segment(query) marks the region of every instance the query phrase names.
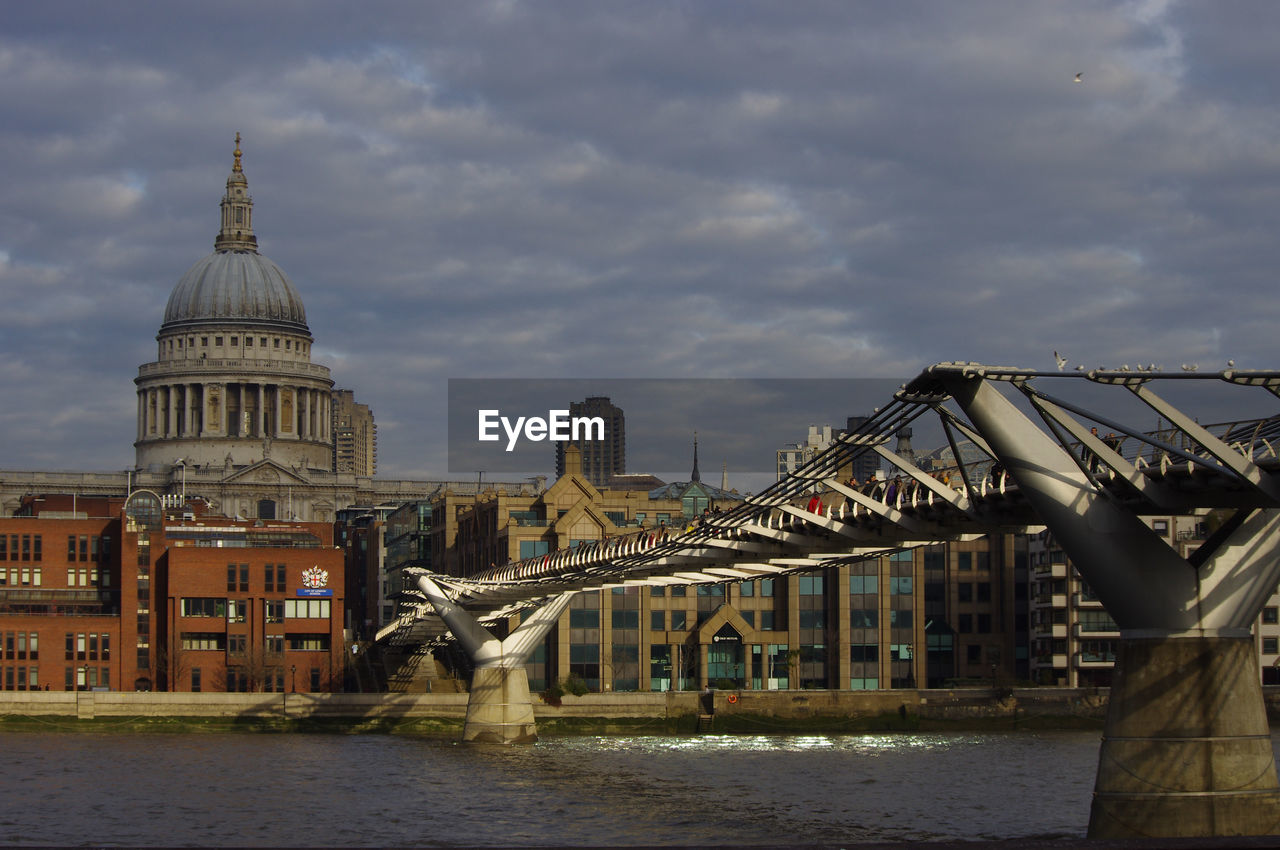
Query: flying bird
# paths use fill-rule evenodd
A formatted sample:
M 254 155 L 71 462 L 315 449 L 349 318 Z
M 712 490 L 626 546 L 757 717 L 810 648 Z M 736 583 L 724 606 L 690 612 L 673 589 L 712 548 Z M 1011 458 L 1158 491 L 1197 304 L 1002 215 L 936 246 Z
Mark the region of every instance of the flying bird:
M 1074 81 L 1076 83 L 1083 83 L 1082 77 L 1084 72 L 1080 72 L 1075 74 Z
M 1056 350 L 1053 352 L 1058 371 L 1064 371 L 1065 367 L 1068 363 L 1068 359 L 1059 355 Z

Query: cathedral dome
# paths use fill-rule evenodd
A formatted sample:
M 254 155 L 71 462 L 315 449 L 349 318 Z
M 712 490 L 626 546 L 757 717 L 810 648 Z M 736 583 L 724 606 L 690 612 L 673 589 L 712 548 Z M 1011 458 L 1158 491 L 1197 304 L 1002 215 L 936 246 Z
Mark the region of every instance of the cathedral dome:
M 252 201 L 241 163 L 240 137 L 237 132 L 233 167 L 226 183 L 226 193 L 221 203 L 221 227 L 214 244 L 214 252 L 195 263 L 181 279 L 171 294 L 167 304 L 161 334 L 210 323 L 272 326 L 282 330 L 310 335 L 301 299 L 286 275 L 275 263 L 258 253 L 252 222 Z
M 252 250 L 226 250 L 215 252 L 198 261 L 186 272 L 170 295 L 166 308 L 161 333 L 185 326 L 212 323 L 258 324 L 278 326 L 282 329 L 310 335 L 302 300 L 282 269 L 269 259 Z

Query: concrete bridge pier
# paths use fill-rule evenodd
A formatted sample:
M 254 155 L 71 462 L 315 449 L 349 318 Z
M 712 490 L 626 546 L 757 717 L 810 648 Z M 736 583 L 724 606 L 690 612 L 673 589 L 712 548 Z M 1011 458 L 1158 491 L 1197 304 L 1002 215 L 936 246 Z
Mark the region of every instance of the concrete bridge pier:
M 1238 509 L 1197 551 L 1185 559 L 1120 501 L 1091 480 L 1081 460 L 1041 430 L 986 378 L 949 372 L 941 380 L 1115 620 L 1121 633 L 1088 833 L 1091 838 L 1244 836 L 1280 834 L 1280 791 L 1250 628 L 1280 578 L 1280 509 L 1272 507 Z M 1200 430 L 1195 441 L 1223 465 L 1241 471 L 1240 480 L 1260 491 L 1259 503 L 1274 505 L 1274 484 L 1246 458 Z M 1094 454 L 1137 488 L 1150 486 L 1112 450 L 1046 402 L 1032 399 L 1043 415 L 1052 416 Z
M 504 640 L 498 640 L 468 612 L 453 602 L 429 576 L 419 575 L 417 584 L 474 664 L 462 740 L 466 742 L 511 744 L 536 742 L 537 732 L 525 663 L 567 607 L 574 592 L 560 593 L 535 610 Z
M 1089 836 L 1110 838 L 1192 836 L 1269 835 L 1280 833 L 1280 790 L 1259 678 L 1254 642 L 1247 633 L 1226 635 L 1151 635 L 1123 637 L 1117 660 L 1090 817 Z

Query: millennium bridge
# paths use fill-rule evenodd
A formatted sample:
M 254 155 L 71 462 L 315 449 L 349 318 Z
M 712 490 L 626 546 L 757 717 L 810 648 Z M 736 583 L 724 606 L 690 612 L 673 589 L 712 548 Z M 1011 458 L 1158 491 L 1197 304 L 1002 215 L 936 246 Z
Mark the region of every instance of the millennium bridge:
M 1048 372 L 950 361 L 927 368 L 856 429 L 789 477 L 686 531 L 620 537 L 514 563 L 461 579 L 416 569 L 417 604 L 378 635 L 378 640 L 409 645 L 455 641 L 475 664 L 463 740 L 514 743 L 537 739 L 525 664 L 577 592 L 623 586 L 719 583 L 811 571 L 942 541 L 974 539 L 986 533 L 1049 530 L 1112 616 L 1121 632 L 1090 820 L 1090 837 L 1265 835 L 1280 833 L 1280 791 L 1250 629 L 1280 579 L 1280 416 L 1234 419 L 1230 425 L 1206 426 L 1155 391 L 1198 399 L 1214 394 L 1236 409 L 1280 397 L 1280 371 L 1135 368 Z M 895 434 L 914 422 L 940 428 L 956 459 L 956 481 L 944 481 L 888 448 Z M 1186 558 L 1141 517 L 1218 510 L 1228 518 Z M 858 487 L 843 474 L 855 457 L 871 451 L 910 477 L 905 486 Z M 843 499 L 835 509 L 807 501 L 815 486 Z M 520 613 L 520 625 L 500 640 L 489 628 Z M 961 442 L 977 446 L 982 459 L 962 461 Z M 1153 431 L 1135 423 L 1154 414 L 1164 426 Z M 1100 439 L 1098 427 L 1117 435 Z

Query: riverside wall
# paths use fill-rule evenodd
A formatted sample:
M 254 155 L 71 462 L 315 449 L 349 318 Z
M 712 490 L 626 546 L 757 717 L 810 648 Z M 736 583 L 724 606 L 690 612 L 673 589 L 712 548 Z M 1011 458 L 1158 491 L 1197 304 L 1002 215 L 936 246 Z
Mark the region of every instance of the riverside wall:
M 55 717 L 91 720 L 157 717 L 210 718 L 323 718 L 355 720 L 397 720 L 432 718 L 461 721 L 466 715 L 466 693 L 420 694 L 330 694 L 326 693 L 252 694 L 85 691 L 73 692 L 0 692 L 0 717 Z M 947 722 L 1028 717 L 1103 720 L 1107 701 L 1106 690 L 1038 688 L 1005 690 L 984 689 L 861 691 L 714 691 L 711 696 L 712 713 L 719 719 L 762 717 L 803 722 L 895 716 Z M 696 692 L 614 693 L 563 696 L 557 706 L 534 697 L 534 710 L 538 722 L 585 719 L 655 719 L 708 715 L 706 695 Z

